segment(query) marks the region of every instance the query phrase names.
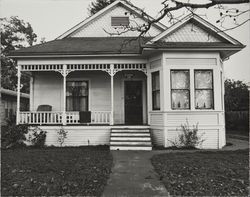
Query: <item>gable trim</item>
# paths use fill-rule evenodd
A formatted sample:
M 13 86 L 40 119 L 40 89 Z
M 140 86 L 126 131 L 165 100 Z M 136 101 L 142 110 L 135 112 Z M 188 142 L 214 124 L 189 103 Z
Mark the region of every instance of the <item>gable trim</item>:
M 187 23 L 192 19 L 203 25 L 214 33 L 226 40 L 232 44 L 237 45 L 242 45 L 242 43 L 241 43 L 216 27 L 202 18 L 194 14 L 189 14 L 189 15 L 185 17 L 181 20 L 174 24 L 165 31 L 162 33 L 158 35 L 148 42 L 147 43 L 147 44 L 151 44 L 159 40 L 172 33 L 176 30 L 180 28 Z
M 104 13 L 110 9 L 114 7 L 120 3 L 131 10 L 135 11 L 137 15 L 138 14 L 139 14 L 137 10 L 136 11 L 136 6 L 133 6 L 133 7 L 125 0 L 119 0 L 115 1 L 111 4 L 99 11 L 95 14 L 87 18 L 81 22 L 74 26 L 70 29 L 66 31 L 66 32 L 62 34 L 58 37 L 55 39 L 62 39 L 67 37 L 71 34 L 76 31 L 83 26 L 96 18 L 97 18 Z M 157 27 L 157 28 L 162 30 L 163 31 L 168 28 L 166 26 L 159 22 L 154 25 Z M 151 16 L 147 15 L 147 16 L 151 21 L 153 18 Z M 146 17 L 142 17 L 145 19 L 146 19 Z

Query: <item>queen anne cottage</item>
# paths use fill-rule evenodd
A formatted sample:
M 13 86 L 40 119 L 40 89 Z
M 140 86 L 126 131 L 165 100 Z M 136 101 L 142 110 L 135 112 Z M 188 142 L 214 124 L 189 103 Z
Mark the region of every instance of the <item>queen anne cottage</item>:
M 224 97 L 224 72 L 223 61 L 244 47 L 241 43 L 231 37 L 197 15 L 190 15 L 168 28 L 160 23 L 154 24 L 149 31 L 144 39 L 138 41 L 137 37 L 139 33 L 135 31 L 124 31 L 127 26 L 133 27 L 144 24 L 149 16 L 141 17 L 137 8 L 124 0 L 118 0 L 75 26 L 54 40 L 46 43 L 14 51 L 9 55 L 18 61 L 18 83 L 17 124 L 24 124 L 37 125 L 42 129 L 47 131 L 46 145 L 58 145 L 57 131 L 62 127 L 69 132 L 64 145 L 70 146 L 107 144 L 113 149 L 152 150 L 152 144 L 167 147 L 177 138 L 180 132 L 180 126 L 188 121 L 190 125 L 198 124 L 198 133 L 204 140 L 200 148 L 222 148 L 225 144 Z M 30 87 L 30 111 L 20 111 L 20 78 L 23 71 L 31 74 Z

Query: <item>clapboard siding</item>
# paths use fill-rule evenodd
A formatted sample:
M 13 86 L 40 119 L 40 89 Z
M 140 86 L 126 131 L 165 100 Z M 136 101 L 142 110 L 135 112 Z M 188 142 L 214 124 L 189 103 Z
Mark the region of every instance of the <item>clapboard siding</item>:
M 163 126 L 164 125 L 163 114 L 161 113 L 151 113 L 150 116 L 150 125 L 155 126 Z
M 218 115 L 217 113 L 213 113 L 209 114 L 210 113 L 191 112 L 193 113 L 187 112 L 179 112 L 181 113 L 171 114 L 173 113 L 168 113 L 167 118 L 167 126 L 174 126 L 186 123 L 188 121 L 191 125 L 194 124 L 198 123 L 200 125 L 218 125 L 219 121 Z
M 76 127 L 68 126 L 70 127 L 64 126 L 64 130 L 68 132 L 66 137 L 64 145 L 67 146 L 75 146 L 96 145 L 107 145 L 109 144 L 110 134 L 110 128 L 87 127 L 75 126 Z M 59 146 L 58 140 L 58 136 L 57 132 L 62 128 L 58 126 L 52 127 L 41 126 L 40 128 L 45 131 L 47 131 L 46 140 L 45 144 L 48 146 Z
M 219 147 L 219 130 L 217 129 L 205 129 L 199 128 L 198 134 L 204 142 L 202 144 L 199 148 L 208 149 L 218 149 Z M 181 133 L 180 129 L 168 129 L 167 134 L 167 140 L 166 142 L 167 146 L 173 146 L 172 142 L 178 141 L 178 137 Z
M 151 129 L 151 134 L 152 142 L 154 146 L 164 146 L 164 133 L 163 129 Z
M 167 65 L 193 65 L 197 66 L 208 65 L 217 65 L 217 59 L 215 58 L 168 58 L 166 59 Z

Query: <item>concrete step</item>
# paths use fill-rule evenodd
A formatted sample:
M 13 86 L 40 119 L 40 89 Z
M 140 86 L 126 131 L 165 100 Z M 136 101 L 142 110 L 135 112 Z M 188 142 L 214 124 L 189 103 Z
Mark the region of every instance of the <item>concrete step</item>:
M 148 151 L 152 150 L 152 147 L 150 146 L 110 146 L 110 150 L 143 150 Z
M 110 140 L 113 141 L 113 140 L 126 141 L 149 141 L 152 139 L 148 136 L 138 136 L 140 137 L 136 136 L 121 136 L 123 137 L 117 136 L 111 136 Z
M 151 141 L 116 141 L 112 140 L 114 141 L 110 141 L 110 145 L 128 145 L 126 146 L 133 145 L 146 145 L 151 146 Z

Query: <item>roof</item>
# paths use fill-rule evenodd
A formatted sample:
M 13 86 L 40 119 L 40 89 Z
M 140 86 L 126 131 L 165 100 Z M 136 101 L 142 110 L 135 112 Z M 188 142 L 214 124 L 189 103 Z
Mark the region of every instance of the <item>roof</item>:
M 178 22 L 154 38 L 145 38 L 141 41 L 136 37 L 79 37 L 58 39 L 45 43 L 14 51 L 11 52 L 9 56 L 16 58 L 41 57 L 73 56 L 112 55 L 146 55 L 141 52 L 146 48 L 152 50 L 156 49 L 167 50 L 190 50 L 188 49 L 197 50 L 212 50 L 220 52 L 222 59 L 224 59 L 244 48 L 245 46 L 225 33 L 220 31 L 219 29 L 200 17 L 195 15 L 189 15 Z M 188 22 L 191 22 L 197 24 L 210 34 L 218 39 L 218 41 L 208 42 L 186 42 L 188 41 L 175 42 L 163 41 L 162 39 L 174 32 Z
M 49 55 L 80 55 L 103 54 L 140 54 L 141 50 L 139 45 L 138 38 L 132 37 L 91 37 L 86 37 L 84 38 L 67 38 L 58 40 L 54 40 L 43 44 L 36 45 L 31 47 L 25 48 L 19 49 L 21 50 L 12 51 L 10 55 L 11 57 L 22 56 Z M 142 44 L 151 39 L 151 38 L 147 38 Z
M 114 7 L 119 4 L 124 6 L 128 9 L 135 12 L 135 14 L 139 17 L 141 17 L 147 20 L 149 19 L 151 20 L 154 18 L 143 12 L 144 14 L 142 17 L 141 10 L 141 9 L 135 6 L 126 0 L 117 0 L 112 3 L 99 11 L 95 14 L 87 18 L 70 29 L 65 32 L 57 38 L 55 39 L 62 39 L 67 37 L 71 35 L 71 34 L 79 29 L 85 25 L 89 23 L 102 14 L 106 12 Z M 156 23 L 152 25 L 158 28 L 158 29 L 165 30 L 167 27 L 161 23 L 159 22 Z
M 3 94 L 16 97 L 17 96 L 17 92 L 12 90 L 1 88 L 1 94 Z M 29 99 L 30 98 L 29 94 L 24 93 L 20 93 L 20 97 L 22 98 L 26 98 Z
M 84 38 L 67 38 L 59 40 L 55 40 L 42 44 L 36 45 L 31 47 L 23 48 L 19 50 L 12 51 L 9 56 L 12 57 L 28 57 L 43 56 L 50 55 L 48 56 L 56 55 L 54 56 L 61 55 L 65 56 L 70 55 L 103 55 L 124 54 L 133 55 L 135 54 L 140 55 L 143 49 L 144 48 L 159 49 L 176 49 L 201 48 L 206 49 L 211 48 L 218 49 L 233 49 L 237 50 L 243 47 L 243 44 L 234 45 L 229 43 L 213 42 L 209 43 L 197 42 L 163 42 L 159 41 L 152 43 L 146 42 L 152 38 L 145 39 L 139 43 L 138 38 L 134 37 L 95 37 L 93 38 L 88 37 Z

